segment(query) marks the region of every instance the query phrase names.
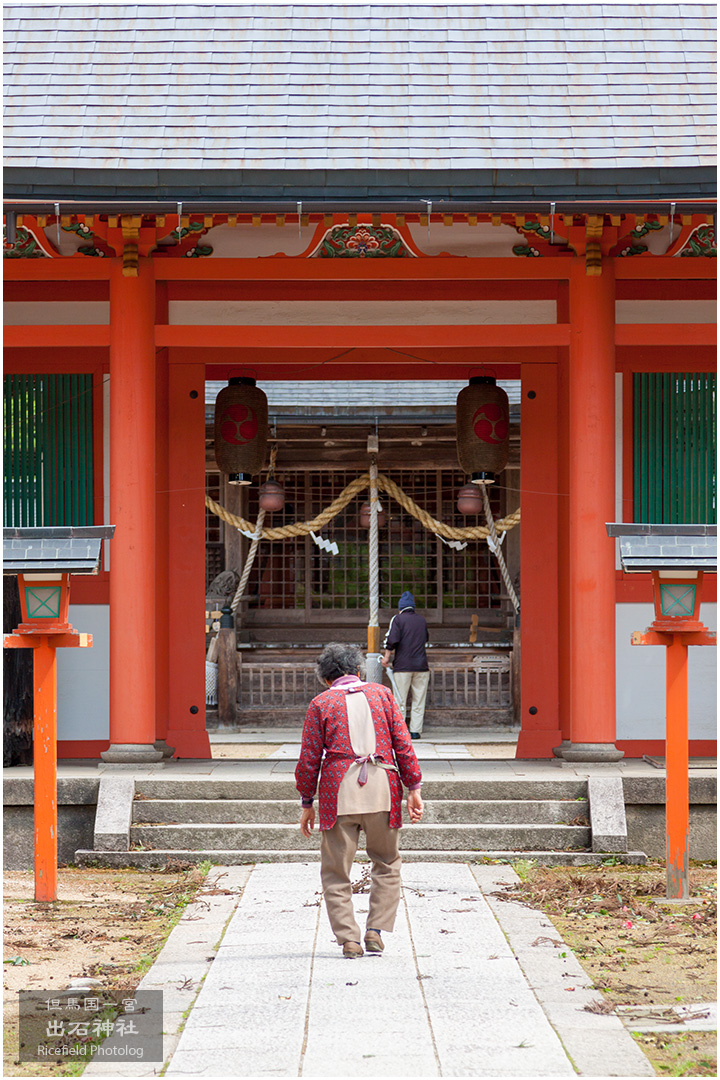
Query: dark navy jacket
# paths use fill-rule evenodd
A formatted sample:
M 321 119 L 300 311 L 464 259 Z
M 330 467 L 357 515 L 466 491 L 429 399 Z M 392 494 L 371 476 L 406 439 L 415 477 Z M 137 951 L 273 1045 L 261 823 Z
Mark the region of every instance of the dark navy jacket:
M 425 645 L 429 637 L 426 620 L 412 608 L 405 608 L 391 620 L 384 643 L 386 649 L 396 651 L 392 666 L 394 671 L 403 672 L 429 671 L 426 654 Z

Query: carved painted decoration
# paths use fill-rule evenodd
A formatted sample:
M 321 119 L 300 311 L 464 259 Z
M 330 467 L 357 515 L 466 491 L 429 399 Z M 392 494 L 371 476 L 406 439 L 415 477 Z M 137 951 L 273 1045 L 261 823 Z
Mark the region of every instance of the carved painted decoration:
M 188 221 L 187 227 L 181 226 L 171 231 L 169 235 L 177 243 L 183 244 L 182 254 L 186 257 L 193 258 L 209 257 L 213 252 L 212 246 L 197 244 L 193 246 L 188 246 L 187 241 L 188 237 L 199 236 L 207 232 L 207 228 L 203 222 L 195 221 Z
M 367 224 L 353 226 L 349 225 L 334 226 L 324 235 L 315 254 L 318 258 L 406 258 L 413 256 L 399 233 L 391 226 L 376 226 Z
M 704 224 L 695 229 L 687 239 L 685 245 L 678 254 L 682 257 L 703 257 L 717 258 L 717 250 L 715 228 L 713 224 Z
M 113 257 L 116 253 L 97 238 L 91 228 L 85 223 L 78 222 L 67 226 L 61 226 L 63 231 L 75 233 L 80 238 L 89 242 L 78 247 L 77 254 L 93 257 Z
M 643 222 L 635 227 L 629 234 L 629 242 L 617 253 L 619 257 L 628 257 L 643 254 L 648 251 L 647 245 L 636 242 L 651 231 L 660 231 L 664 226 L 657 222 Z
M 517 227 L 517 232 L 533 233 L 542 240 L 549 241 L 551 233 L 549 225 L 543 225 L 539 222 L 529 222 Z M 513 254 L 517 256 L 534 257 L 540 257 L 542 253 L 539 249 L 529 243 L 522 245 L 517 245 L 513 246 Z
M 11 245 L 7 243 L 5 226 L 3 226 L 3 258 L 17 259 L 21 258 L 34 259 L 51 257 L 36 234 L 24 226 L 18 226 L 16 230 L 16 238 L 15 243 Z

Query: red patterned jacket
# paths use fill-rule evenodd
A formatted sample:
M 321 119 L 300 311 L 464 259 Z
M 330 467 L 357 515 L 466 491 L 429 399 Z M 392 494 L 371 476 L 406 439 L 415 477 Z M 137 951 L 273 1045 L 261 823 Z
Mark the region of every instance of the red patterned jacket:
M 314 798 L 320 772 L 319 797 L 319 826 L 322 831 L 332 828 L 337 818 L 337 800 L 340 783 L 356 757 L 349 736 L 345 690 L 331 687 L 310 702 L 304 726 L 301 751 L 295 773 L 296 785 L 303 798 Z M 378 683 L 366 683 L 362 688 L 369 705 L 375 729 L 377 758 L 387 764 L 397 764 L 399 772 L 388 771 L 391 799 L 389 828 L 400 828 L 402 824 L 402 783 L 409 788 L 419 788 L 422 776 L 407 728 L 391 691 Z

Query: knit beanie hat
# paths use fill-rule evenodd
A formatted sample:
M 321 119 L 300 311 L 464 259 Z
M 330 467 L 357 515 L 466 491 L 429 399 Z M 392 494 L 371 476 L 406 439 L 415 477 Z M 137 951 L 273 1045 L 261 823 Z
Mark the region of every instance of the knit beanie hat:
M 412 592 L 408 591 L 404 591 L 400 598 L 398 607 L 400 611 L 407 608 L 415 609 L 415 601 Z

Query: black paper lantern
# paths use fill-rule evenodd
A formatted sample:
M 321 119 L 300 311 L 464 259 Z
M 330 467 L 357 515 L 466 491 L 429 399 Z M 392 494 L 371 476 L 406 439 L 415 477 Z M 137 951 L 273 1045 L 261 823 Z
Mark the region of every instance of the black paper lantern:
M 457 451 L 460 467 L 471 479 L 474 484 L 493 484 L 497 475 L 506 467 L 509 451 L 509 403 L 507 395 L 492 377 L 477 376 L 471 377 L 469 385 L 461 390 L 457 399 L 456 411 Z
M 268 405 L 266 395 L 256 385 L 255 379 L 248 377 L 234 377 L 229 379 L 229 385 L 219 393 L 216 401 L 214 430 L 216 462 L 220 470 L 228 475 L 229 483 L 244 485 L 250 484 L 252 475 L 259 473 L 265 462 L 268 434 Z

